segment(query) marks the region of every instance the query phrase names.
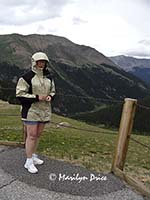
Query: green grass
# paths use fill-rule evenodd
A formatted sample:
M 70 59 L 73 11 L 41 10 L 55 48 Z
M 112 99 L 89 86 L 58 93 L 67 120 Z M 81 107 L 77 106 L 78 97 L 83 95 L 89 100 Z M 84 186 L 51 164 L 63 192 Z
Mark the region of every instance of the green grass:
M 134 141 L 130 141 L 129 145 L 128 152 L 127 156 L 124 170 L 130 175 L 133 177 L 134 177 L 142 182 L 150 189 L 150 151 L 149 149 L 144 147 L 139 144 L 135 143 Z M 134 135 L 132 137 L 138 141 L 139 141 L 142 143 L 148 145 L 146 146 L 150 146 L 150 136 L 146 136 Z
M 95 170 L 99 172 L 110 172 L 112 160 L 116 144 L 117 137 L 117 133 L 116 131 L 86 124 L 86 123 L 74 120 L 53 114 L 52 120 L 56 124 L 50 124 L 46 125 L 45 129 L 41 138 L 40 143 L 38 148 L 38 152 L 52 158 L 67 161 L 77 165 L 83 166 L 89 169 Z M 130 140 L 128 153 L 125 165 L 125 171 L 129 173 L 129 174 L 143 182 L 146 186 L 150 187 L 150 151 L 138 144 Z M 17 141 L 22 141 L 22 124 L 19 116 L 14 115 L 20 115 L 20 106 L 10 105 L 4 102 L 0 102 L 0 140 Z M 148 145 L 150 144 L 150 136 L 132 135 L 133 138 Z M 60 127 L 56 126 L 61 122 L 65 122 L 67 127 Z M 75 127 L 79 129 L 85 129 L 89 131 L 86 131 L 69 128 L 71 126 Z M 15 116 L 8 116 L 8 114 L 13 115 Z

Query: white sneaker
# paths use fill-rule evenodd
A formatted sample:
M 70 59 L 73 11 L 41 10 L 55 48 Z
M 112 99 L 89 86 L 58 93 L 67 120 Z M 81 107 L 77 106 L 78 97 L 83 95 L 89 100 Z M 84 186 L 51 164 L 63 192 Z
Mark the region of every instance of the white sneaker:
M 33 161 L 31 162 L 27 162 L 27 160 L 24 166 L 28 171 L 28 172 L 33 173 L 37 173 L 38 171 L 38 169 L 34 166 Z
M 36 154 L 33 154 L 32 157 L 34 165 L 41 165 L 45 162 L 44 161 L 38 158 Z
M 34 157 L 33 160 L 34 165 L 41 165 L 45 162 L 44 161 L 36 157 Z

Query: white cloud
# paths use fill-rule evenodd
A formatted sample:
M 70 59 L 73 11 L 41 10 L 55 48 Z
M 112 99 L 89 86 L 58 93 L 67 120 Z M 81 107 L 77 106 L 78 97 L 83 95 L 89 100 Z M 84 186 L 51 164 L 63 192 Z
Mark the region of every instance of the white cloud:
M 3 34 L 15 32 L 23 34 L 39 33 L 42 34 L 52 34 L 64 36 L 76 43 L 88 45 L 96 48 L 96 49 L 109 56 L 118 54 L 135 52 L 140 55 L 148 54 L 149 48 L 146 42 L 150 35 L 149 21 L 150 21 L 150 0 L 128 0 L 124 1 L 116 0 L 42 0 L 44 1 L 36 0 L 8 0 L 10 1 L 0 0 L 0 32 Z M 138 41 L 146 41 L 142 43 Z
M 77 25 L 87 23 L 89 22 L 78 17 L 73 17 L 72 22 L 73 20 L 73 25 Z
M 129 56 L 133 56 L 146 58 L 150 58 L 150 38 L 147 38 L 147 39 L 139 41 L 134 47 L 134 48 L 128 49 L 123 53 Z
M 39 21 L 57 17 L 61 15 L 61 12 L 63 8 L 69 1 L 70 4 L 70 1 L 68 0 L 56 0 L 58 1 L 52 0 L 42 0 L 44 1 L 38 0 L 30 0 L 32 1 L 26 0 L 22 1 L 14 0 L 9 1 L 1 0 L 0 3 L 0 11 L 1 9 L 0 16 L 0 24 L 7 25 L 23 25 L 28 24 Z

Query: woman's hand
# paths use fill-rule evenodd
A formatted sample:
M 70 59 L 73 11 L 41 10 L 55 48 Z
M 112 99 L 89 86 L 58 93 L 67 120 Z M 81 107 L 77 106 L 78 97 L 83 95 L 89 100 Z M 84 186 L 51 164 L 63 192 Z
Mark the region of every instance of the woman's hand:
M 39 100 L 42 101 L 46 101 L 50 102 L 51 100 L 51 96 L 39 96 Z
M 39 95 L 39 100 L 42 101 L 46 100 L 47 96 L 43 96 Z
M 51 96 L 47 96 L 46 99 L 46 101 L 50 102 L 51 100 Z

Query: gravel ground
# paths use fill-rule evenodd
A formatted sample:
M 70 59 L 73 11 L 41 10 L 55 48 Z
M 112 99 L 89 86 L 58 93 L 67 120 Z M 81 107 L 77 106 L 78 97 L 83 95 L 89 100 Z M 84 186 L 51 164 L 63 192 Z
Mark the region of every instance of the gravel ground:
M 121 180 L 112 174 L 111 173 L 105 174 L 100 174 L 94 171 L 90 171 L 82 167 L 76 166 L 69 163 L 57 160 L 49 159 L 47 157 L 41 156 L 41 158 L 45 161 L 44 165 L 36 167 L 39 169 L 38 174 L 32 174 L 28 173 L 26 169 L 24 169 L 23 165 L 25 161 L 25 153 L 24 149 L 18 148 L 11 148 L 0 146 L 0 200 L 17 200 L 24 199 L 28 200 L 32 199 L 49 200 L 53 199 L 54 200 L 58 199 L 65 200 L 148 200 L 148 198 L 145 198 L 136 192 L 134 191 Z

